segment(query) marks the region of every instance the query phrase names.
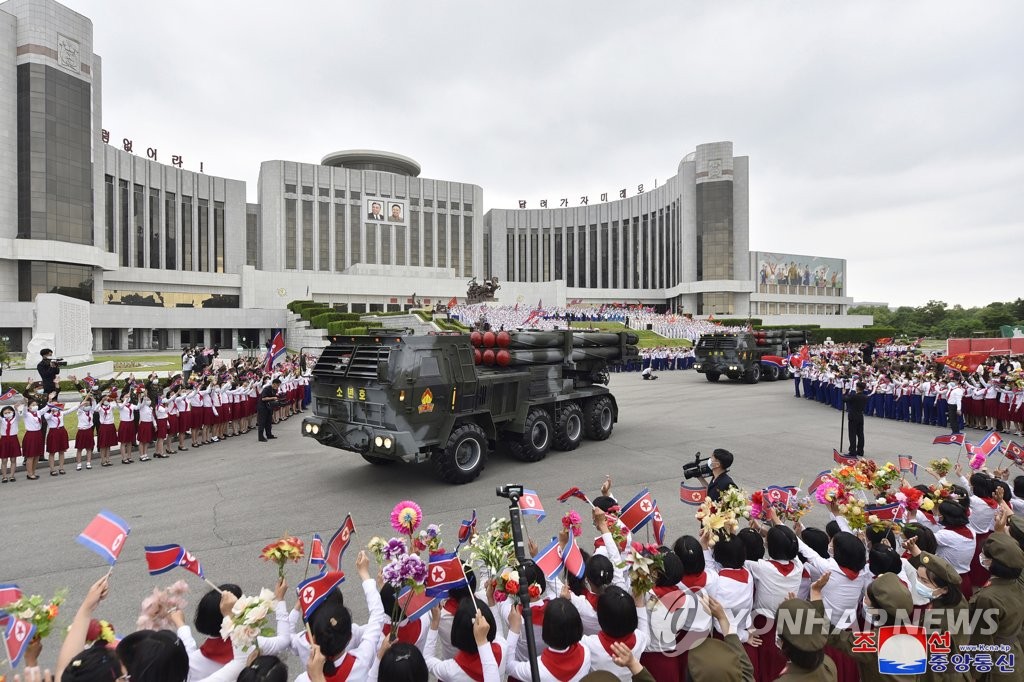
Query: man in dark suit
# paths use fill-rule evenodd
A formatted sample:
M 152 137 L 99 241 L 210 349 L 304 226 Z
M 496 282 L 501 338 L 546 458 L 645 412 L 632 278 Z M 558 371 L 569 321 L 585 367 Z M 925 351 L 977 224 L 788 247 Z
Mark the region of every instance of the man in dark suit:
M 59 374 L 59 369 L 52 361 L 53 349 L 45 348 L 40 351 L 41 359 L 37 366 L 37 372 L 42 383 L 44 393 L 48 396 L 57 390 L 56 378 Z
M 856 392 L 845 395 L 843 399 L 848 412 L 849 441 L 850 445 L 848 454 L 852 456 L 864 457 L 864 411 L 867 403 L 866 388 L 864 381 L 857 381 L 856 386 Z
M 272 433 L 272 420 L 273 410 L 277 400 L 277 395 L 280 384 L 280 380 L 275 378 L 272 382 L 263 388 L 260 394 L 258 409 L 258 442 L 265 442 L 269 439 L 277 439 Z
M 382 212 L 382 207 L 381 203 L 376 201 L 371 203 L 371 208 L 367 216 L 368 220 L 380 221 L 384 221 L 384 216 Z

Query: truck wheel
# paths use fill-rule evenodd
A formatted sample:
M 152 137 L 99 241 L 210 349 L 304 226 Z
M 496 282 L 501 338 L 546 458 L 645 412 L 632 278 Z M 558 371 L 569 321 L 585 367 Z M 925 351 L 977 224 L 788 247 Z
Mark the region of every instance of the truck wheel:
M 764 369 L 762 378 L 766 381 L 775 381 L 779 379 L 780 375 L 780 368 L 776 365 L 767 365 Z
M 720 378 L 720 374 L 716 372 L 707 372 L 705 375 L 707 381 L 713 383 L 718 382 Z
M 756 384 L 759 382 L 761 375 L 761 368 L 759 364 L 753 364 L 743 377 L 743 378 L 746 383 L 752 384 Z
M 362 458 L 366 461 L 374 465 L 387 465 L 391 464 L 395 461 L 390 459 L 375 456 L 367 454 L 361 454 Z
M 607 396 L 602 396 L 586 401 L 584 409 L 584 431 L 587 438 L 598 441 L 607 439 L 611 434 L 614 424 L 614 404 L 611 398 Z
M 480 426 L 472 422 L 459 425 L 452 431 L 443 449 L 435 450 L 431 458 L 436 472 L 441 479 L 448 483 L 461 484 L 471 482 L 478 477 L 485 466 L 488 447 L 486 434 Z
M 554 448 L 563 451 L 570 451 L 576 449 L 582 440 L 584 431 L 583 422 L 583 411 L 577 402 L 566 402 L 559 408 L 556 422 L 554 428 Z
M 531 462 L 542 460 L 546 455 L 551 446 L 553 426 L 551 418 L 546 410 L 534 407 L 530 410 L 526 419 L 522 436 L 515 434 L 516 439 L 509 443 L 509 451 L 512 456 L 522 461 Z

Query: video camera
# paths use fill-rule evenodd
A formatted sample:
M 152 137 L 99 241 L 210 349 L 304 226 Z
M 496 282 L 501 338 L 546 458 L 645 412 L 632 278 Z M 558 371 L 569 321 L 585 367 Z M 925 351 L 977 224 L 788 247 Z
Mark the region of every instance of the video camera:
M 506 484 L 497 486 L 496 491 L 496 495 L 510 500 L 511 501 L 516 502 L 524 493 L 524 486 L 520 484 Z
M 709 463 L 710 458 L 701 458 L 701 453 L 698 451 L 695 455 L 694 462 L 683 464 L 683 475 L 686 480 L 698 477 L 704 477 L 708 478 L 713 476 Z
M 65 359 L 61 358 L 51 358 L 51 364 L 55 367 L 64 367 L 68 365 L 68 363 Z

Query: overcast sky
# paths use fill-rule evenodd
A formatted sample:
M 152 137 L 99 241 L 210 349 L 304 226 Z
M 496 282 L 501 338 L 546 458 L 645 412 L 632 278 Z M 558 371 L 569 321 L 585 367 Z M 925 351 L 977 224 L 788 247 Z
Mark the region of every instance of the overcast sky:
M 1024 2 L 671 2 L 663 3 L 514 1 L 494 2 L 139 2 L 67 0 L 67 5 L 93 19 L 95 50 L 103 59 L 103 124 L 115 139 L 131 137 L 137 150 L 157 146 L 162 161 L 179 152 L 188 167 L 245 181 L 254 202 L 260 161 L 278 159 L 317 163 L 330 150 L 379 147 L 420 161 L 424 176 L 482 185 L 486 208 L 515 207 L 518 199 L 574 197 L 663 182 L 698 143 L 733 140 L 735 154 L 750 156 L 750 249 L 847 258 L 849 292 L 856 300 L 918 305 L 934 298 L 967 306 L 1023 297 L 1024 198 Z

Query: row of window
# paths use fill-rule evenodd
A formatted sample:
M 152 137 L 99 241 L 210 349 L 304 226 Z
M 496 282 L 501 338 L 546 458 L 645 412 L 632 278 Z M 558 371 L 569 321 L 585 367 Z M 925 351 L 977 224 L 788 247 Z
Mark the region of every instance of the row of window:
M 766 302 L 751 302 L 751 315 L 760 315 L 788 314 L 827 315 L 838 315 L 843 313 L 841 304 L 788 303 Z
M 673 204 L 656 212 L 599 224 L 537 229 L 510 229 L 506 234 L 506 275 L 511 281 L 540 282 L 564 279 L 569 287 L 610 288 L 668 288 L 680 280 L 680 235 L 677 205 Z
M 360 204 L 335 204 L 285 198 L 284 267 L 290 270 L 342 271 L 354 263 L 452 268 L 459 277 L 473 276 L 473 216 L 449 214 L 412 208 L 409 214 L 409 225 L 376 224 L 362 221 L 363 209 Z
M 332 189 L 327 187 L 317 187 L 315 193 L 312 185 L 301 185 L 301 195 L 310 197 L 316 196 L 322 199 L 328 199 L 332 197 Z M 441 209 L 459 210 L 461 205 L 463 212 L 473 212 L 473 204 L 453 201 L 443 200 L 439 198 L 436 202 L 436 208 Z M 361 200 L 364 194 L 358 190 L 350 190 L 333 188 L 333 199 L 338 200 L 349 199 L 355 201 Z M 387 199 L 391 198 L 400 199 L 406 199 L 405 195 L 401 193 L 396 193 L 393 198 L 390 193 L 378 193 L 367 191 L 365 197 Z M 297 184 L 285 183 L 284 188 L 285 195 L 299 195 Z M 422 206 L 426 208 L 433 208 L 436 201 L 432 198 L 422 198 Z M 421 198 L 414 195 L 409 200 L 411 206 L 421 206 Z
M 225 272 L 225 210 L 223 201 L 213 201 L 211 230 L 210 200 L 184 195 L 178 196 L 173 192 L 168 192 L 119 179 L 115 189 L 113 176 L 105 175 L 105 224 L 107 251 L 119 254 L 121 267 L 130 267 L 207 272 Z

